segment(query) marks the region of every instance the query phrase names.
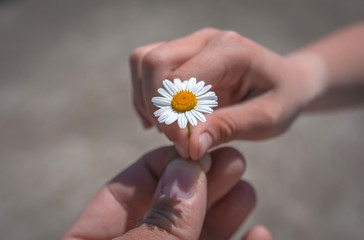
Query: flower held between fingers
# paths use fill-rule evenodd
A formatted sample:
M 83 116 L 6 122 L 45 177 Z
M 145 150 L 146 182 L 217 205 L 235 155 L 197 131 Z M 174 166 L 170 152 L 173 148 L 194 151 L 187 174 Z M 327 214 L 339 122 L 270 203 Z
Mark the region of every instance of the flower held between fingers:
M 179 78 L 175 78 L 173 83 L 167 79 L 163 81 L 164 88 L 159 88 L 158 93 L 162 96 L 154 97 L 153 96 L 152 101 L 155 106 L 159 108 L 154 114 L 160 123 L 164 123 L 168 125 L 176 121 L 177 121 L 180 128 L 186 128 L 188 122 L 193 126 L 197 126 L 197 120 L 203 122 L 207 121 L 204 115 L 213 112 L 212 108 L 218 106 L 216 94 L 212 91 L 209 91 L 212 85 L 205 85 L 204 81 L 196 82 L 196 78 L 191 78 L 182 82 Z

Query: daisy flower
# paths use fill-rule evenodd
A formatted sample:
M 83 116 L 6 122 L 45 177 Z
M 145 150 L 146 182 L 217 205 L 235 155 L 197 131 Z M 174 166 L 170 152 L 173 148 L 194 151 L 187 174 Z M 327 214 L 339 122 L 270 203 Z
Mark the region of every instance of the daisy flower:
M 181 82 L 181 79 L 175 78 L 173 83 L 167 79 L 163 81 L 164 88 L 159 88 L 158 93 L 162 96 L 153 97 L 152 101 L 155 106 L 159 108 L 154 114 L 160 123 L 164 123 L 168 125 L 176 121 L 177 121 L 180 128 L 186 128 L 188 122 L 193 126 L 197 126 L 197 120 L 204 122 L 206 121 L 204 114 L 211 113 L 213 112 L 212 108 L 218 106 L 216 94 L 212 91 L 209 91 L 212 85 L 205 85 L 205 81 L 200 81 L 196 83 L 196 78 L 191 78 L 188 80 Z

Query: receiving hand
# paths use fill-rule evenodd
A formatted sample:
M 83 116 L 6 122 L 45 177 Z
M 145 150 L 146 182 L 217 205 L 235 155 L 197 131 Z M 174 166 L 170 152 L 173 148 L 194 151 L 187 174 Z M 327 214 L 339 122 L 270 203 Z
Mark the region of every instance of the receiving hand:
M 154 124 L 174 143 L 178 152 L 185 158 L 199 159 L 209 148 L 235 139 L 256 140 L 268 138 L 278 135 L 288 128 L 303 107 L 322 91 L 323 85 L 318 79 L 319 73 L 310 65 L 320 61 L 309 55 L 305 56 L 284 58 L 243 37 L 232 31 L 222 31 L 214 29 L 203 29 L 186 37 L 168 42 L 160 42 L 135 49 L 130 58 L 134 95 L 134 101 L 135 107 L 145 126 L 150 127 Z M 169 125 L 159 124 L 153 114 L 156 108 L 151 102 L 151 98 L 158 95 L 157 89 L 161 87 L 164 79 L 172 80 L 176 78 L 187 81 L 191 76 L 212 85 L 212 89 L 218 97 L 219 108 L 211 114 L 206 116 L 207 121 L 203 123 L 199 122 L 189 135 L 186 129 L 180 129 L 176 123 Z
M 193 161 L 181 159 L 173 147 L 164 147 L 151 152 L 145 155 L 103 187 L 68 231 L 63 239 L 182 239 L 192 240 L 197 239 L 228 239 L 238 228 L 255 206 L 255 194 L 251 186 L 240 178 L 245 168 L 244 160 L 240 153 L 230 148 L 223 148 L 216 150 L 197 161 Z M 263 227 L 257 226 L 250 231 L 244 239 L 251 240 L 265 240 L 272 239 L 271 234 Z

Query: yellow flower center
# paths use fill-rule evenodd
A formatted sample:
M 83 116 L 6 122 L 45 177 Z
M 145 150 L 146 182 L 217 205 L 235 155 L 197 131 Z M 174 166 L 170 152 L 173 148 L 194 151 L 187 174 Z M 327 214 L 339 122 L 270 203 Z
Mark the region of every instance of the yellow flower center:
M 197 99 L 195 95 L 192 92 L 183 90 L 177 93 L 173 96 L 172 103 L 172 107 L 175 111 L 180 112 L 184 112 L 192 110 L 197 104 Z

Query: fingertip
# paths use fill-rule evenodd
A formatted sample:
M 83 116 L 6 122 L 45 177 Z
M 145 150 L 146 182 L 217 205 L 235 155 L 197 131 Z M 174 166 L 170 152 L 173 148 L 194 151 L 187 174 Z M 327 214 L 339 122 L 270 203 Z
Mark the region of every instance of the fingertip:
M 155 125 L 158 132 L 161 133 L 163 132 L 161 128 L 160 124 L 157 124 Z
M 266 227 L 259 225 L 258 226 L 254 226 L 245 236 L 243 239 L 244 240 L 273 240 L 273 237 L 271 233 Z
M 146 116 L 146 115 L 142 109 L 140 102 L 138 105 L 137 100 L 136 100 L 134 96 L 134 108 L 138 116 L 143 127 L 145 129 L 151 128 L 153 125 L 153 124 Z
M 237 170 L 239 169 L 241 173 L 241 175 L 245 172 L 246 166 L 246 161 L 244 155 L 238 150 L 232 147 L 221 147 L 211 152 L 211 155 L 213 159 L 224 159 L 228 160 L 232 162 L 235 162 L 234 169 Z
M 221 147 L 223 148 L 218 148 L 210 152 L 211 157 L 214 163 L 215 162 L 223 162 L 224 170 L 225 174 L 229 174 L 231 176 L 233 175 L 239 179 L 241 178 L 244 173 L 246 169 L 246 162 L 244 157 L 243 154 L 234 148 L 230 147 Z
M 239 202 L 244 203 L 244 204 L 247 209 L 251 209 L 251 212 L 255 207 L 257 202 L 257 198 L 255 190 L 251 184 L 246 181 L 241 180 L 235 187 L 236 189 L 236 191 L 239 195 L 235 198 L 237 199 L 241 198 Z
M 153 125 L 150 121 L 143 117 L 140 117 L 142 124 L 144 129 L 148 129 L 152 127 Z

